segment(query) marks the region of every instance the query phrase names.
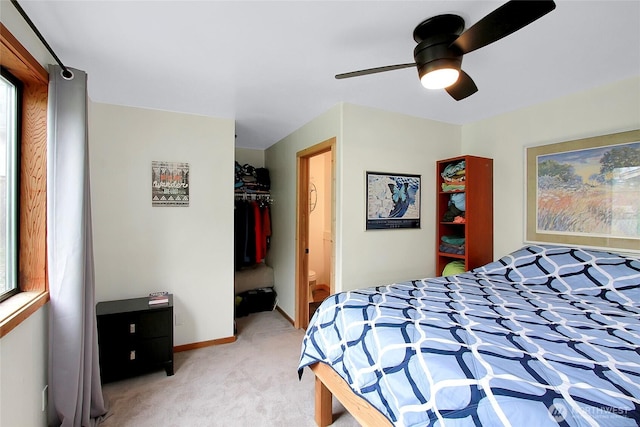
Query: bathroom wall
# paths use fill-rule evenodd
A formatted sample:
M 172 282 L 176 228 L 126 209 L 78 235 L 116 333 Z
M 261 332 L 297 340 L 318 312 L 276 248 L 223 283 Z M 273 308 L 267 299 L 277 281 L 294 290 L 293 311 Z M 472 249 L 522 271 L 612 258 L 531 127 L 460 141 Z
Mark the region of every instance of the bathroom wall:
M 310 158 L 310 201 L 309 234 L 309 268 L 317 273 L 317 284 L 330 284 L 330 275 L 331 221 L 331 158 L 330 153 L 324 153 Z

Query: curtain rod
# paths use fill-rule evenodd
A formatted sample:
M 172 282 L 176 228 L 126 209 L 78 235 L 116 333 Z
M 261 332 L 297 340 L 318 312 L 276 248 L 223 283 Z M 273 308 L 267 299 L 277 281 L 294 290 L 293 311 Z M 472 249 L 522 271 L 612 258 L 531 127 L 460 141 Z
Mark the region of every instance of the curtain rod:
M 26 13 L 19 4 L 17 0 L 11 0 L 11 2 L 21 15 L 39 39 L 51 54 L 56 61 L 62 69 L 62 76 L 67 79 L 73 79 L 73 74 L 61 61 L 47 42 L 31 20 Z

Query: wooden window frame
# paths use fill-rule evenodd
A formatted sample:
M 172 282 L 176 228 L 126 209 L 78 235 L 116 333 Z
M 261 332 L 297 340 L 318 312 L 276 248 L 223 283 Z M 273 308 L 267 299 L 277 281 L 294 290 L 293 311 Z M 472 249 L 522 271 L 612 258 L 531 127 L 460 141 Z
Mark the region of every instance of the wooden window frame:
M 0 303 L 0 338 L 8 333 L 49 301 L 48 285 L 46 270 L 46 187 L 48 72 L 22 45 L 8 30 L 5 26 L 0 23 L 0 64 L 23 83 L 21 122 L 20 160 L 19 231 L 19 260 L 18 285 L 21 292 Z

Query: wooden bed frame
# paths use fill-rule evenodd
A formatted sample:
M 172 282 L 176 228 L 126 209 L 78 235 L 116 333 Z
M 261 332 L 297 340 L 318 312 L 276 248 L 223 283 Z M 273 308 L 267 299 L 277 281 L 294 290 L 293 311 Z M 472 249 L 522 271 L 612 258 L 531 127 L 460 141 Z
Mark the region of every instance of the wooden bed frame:
M 363 426 L 379 427 L 386 426 L 392 426 L 388 419 L 376 408 L 359 396 L 355 394 L 343 378 L 338 375 L 331 367 L 323 363 L 318 362 L 309 366 L 315 375 L 315 418 L 316 424 L 320 427 L 326 427 L 333 423 L 332 404 L 332 396 L 335 396 L 350 414 Z

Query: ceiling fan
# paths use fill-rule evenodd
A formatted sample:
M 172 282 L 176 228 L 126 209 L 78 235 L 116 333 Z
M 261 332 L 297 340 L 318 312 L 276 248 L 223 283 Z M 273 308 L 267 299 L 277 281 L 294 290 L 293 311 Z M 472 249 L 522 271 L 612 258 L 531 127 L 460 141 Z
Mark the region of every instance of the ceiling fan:
M 451 14 L 440 15 L 426 19 L 414 29 L 413 38 L 418 43 L 414 50 L 414 63 L 398 64 L 355 71 L 336 75 L 335 79 L 341 79 L 401 69 L 416 66 L 422 85 L 431 89 L 445 89 L 457 102 L 477 92 L 477 86 L 468 74 L 461 69 L 463 55 L 493 43 L 523 28 L 555 9 L 556 5 L 552 0 L 533 1 L 525 0 L 511 0 L 489 14 L 465 31 L 465 22 L 460 16 Z

